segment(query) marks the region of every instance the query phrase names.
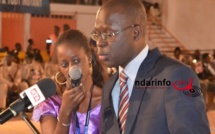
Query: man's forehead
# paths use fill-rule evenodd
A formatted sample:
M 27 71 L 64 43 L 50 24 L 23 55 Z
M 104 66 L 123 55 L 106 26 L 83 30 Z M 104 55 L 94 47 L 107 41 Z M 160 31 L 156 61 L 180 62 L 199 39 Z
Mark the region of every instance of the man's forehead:
M 126 19 L 125 15 L 121 12 L 117 11 L 113 11 L 101 10 L 97 15 L 95 23 L 95 27 L 107 27 L 115 25 L 123 25 L 125 23 Z

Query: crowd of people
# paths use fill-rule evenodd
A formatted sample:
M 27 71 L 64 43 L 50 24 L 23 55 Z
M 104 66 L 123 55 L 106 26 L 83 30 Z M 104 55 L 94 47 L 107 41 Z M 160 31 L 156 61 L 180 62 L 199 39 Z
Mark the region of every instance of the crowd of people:
M 3 109 L 16 99 L 18 98 L 19 94 L 19 93 L 38 82 L 40 80 L 46 77 L 50 77 L 54 75 L 55 75 L 58 70 L 58 67 L 56 63 L 55 63 L 51 60 L 47 63 L 43 62 L 43 59 L 40 53 L 40 50 L 36 49 L 33 49 L 29 47 L 25 53 L 25 58 L 20 60 L 19 56 L 19 52 L 21 52 L 20 44 L 18 42 L 16 45 L 16 49 L 15 49 L 11 51 L 7 49 L 7 53 L 6 57 L 3 58 L 0 64 L 0 84 L 2 88 L 1 91 L 1 98 L 1 102 L 0 109 Z M 33 41 L 32 39 L 29 39 L 30 47 Z
M 206 106 L 206 110 L 214 109 L 213 104 L 214 104 L 215 88 L 215 48 L 213 52 L 214 53 L 203 53 L 201 54 L 200 50 L 196 50 L 192 53 L 186 54 L 188 53 L 183 53 L 181 49 L 178 47 L 176 47 L 174 51 L 174 56 L 173 54 L 172 58 L 184 63 L 185 64 L 191 67 L 198 77 L 200 82 L 201 87 L 205 100 Z
M 33 120 L 40 121 L 42 133 L 47 134 L 79 134 L 83 133 L 100 134 L 122 134 L 126 133 L 165 134 L 188 134 L 192 133 L 199 134 L 209 134 L 210 130 L 206 113 L 204 97 L 200 91 L 203 87 L 208 99 L 207 104 L 208 110 L 212 105 L 215 92 L 214 86 L 215 74 L 213 66 L 214 65 L 208 53 L 201 55 L 197 50 L 190 59 L 183 57 L 180 48 L 176 48 L 173 58 L 162 55 L 158 48 L 152 49 L 146 44 L 146 34 L 147 16 L 142 2 L 138 0 L 109 0 L 99 8 L 95 22 L 95 28 L 90 36 L 90 42 L 85 35 L 79 30 L 68 30 L 59 35 L 54 44 L 54 52 L 51 61 L 47 64 L 42 62 L 38 55 L 40 51 L 27 52 L 25 60 L 21 62 L 16 56 L 17 51 L 9 51 L 0 68 L 1 73 L 0 84 L 9 94 L 8 98 L 16 95 L 39 80 L 46 77 L 51 77 L 57 86 L 57 90 L 56 94 L 35 107 L 33 113 Z M 191 84 L 189 90 L 177 90 L 172 86 L 168 86 L 158 89 L 158 87 L 148 86 L 137 87 L 134 82 L 144 80 L 148 81 L 167 80 L 175 81 L 180 80 L 188 81 L 192 78 Z M 68 73 L 70 68 L 75 66 L 79 67 L 82 71 L 82 76 L 81 83 L 76 87 L 71 86 L 71 79 Z M 113 74 L 108 74 L 106 67 L 112 70 L 116 68 Z

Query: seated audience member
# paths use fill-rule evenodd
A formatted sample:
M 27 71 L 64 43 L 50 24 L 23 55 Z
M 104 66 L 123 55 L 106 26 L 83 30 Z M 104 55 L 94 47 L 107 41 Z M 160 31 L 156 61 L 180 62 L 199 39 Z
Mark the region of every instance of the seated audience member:
M 26 56 L 26 58 L 21 68 L 22 68 L 22 80 L 27 82 L 29 86 L 31 86 L 36 83 L 43 78 L 45 78 L 45 72 L 41 64 L 34 60 L 34 55 L 31 53 L 27 53 Z
M 13 51 L 14 55 L 17 56 L 18 56 L 19 53 L 22 49 L 22 47 L 20 43 L 16 43 L 15 45 L 15 49 Z
M 19 61 L 18 57 L 14 56 L 12 52 L 9 52 L 5 59 L 5 63 L 4 65 L 0 67 L 0 79 L 1 89 L 7 91 L 9 96 L 8 97 L 9 103 L 13 101 L 13 97 L 17 97 L 18 94 L 22 91 L 28 88 L 28 87 L 27 83 L 23 82 L 22 81 L 21 72 L 21 68 L 19 66 Z
M 35 49 L 33 50 L 34 54 L 34 61 L 38 62 L 39 63 L 43 66 L 44 66 L 44 62 L 41 54 L 39 49 Z
M 184 59 L 184 55 L 183 57 L 182 52 L 180 48 L 181 47 L 176 47 L 174 51 L 174 54 L 172 58 L 177 60 L 181 62 L 182 62 L 186 61 Z
M 203 70 L 202 72 L 198 74 L 198 76 L 200 79 L 205 81 L 205 83 L 206 81 L 208 85 L 207 100 L 208 98 L 207 102 L 207 106 L 206 104 L 208 110 L 210 110 L 211 106 L 212 107 L 214 99 L 215 91 L 215 70 L 211 65 L 212 61 L 211 63 L 211 58 L 209 54 L 208 53 L 204 53 L 202 56 L 202 60 Z
M 154 4 L 150 6 L 150 10 L 149 11 L 152 17 L 152 20 L 153 24 L 159 23 L 161 20 L 161 12 L 159 6 L 159 4 L 158 3 L 154 3 Z
M 105 76 L 104 71 L 101 64 L 98 59 L 95 53 L 90 47 L 87 39 L 80 31 L 76 30 L 69 30 L 60 35 L 56 42 L 55 47 L 55 58 L 56 58 L 60 68 L 60 71 L 56 74 L 54 78 L 59 87 L 57 94 L 44 102 L 34 109 L 33 116 L 34 121 L 40 121 L 41 125 L 42 133 L 47 134 L 58 134 L 56 133 L 65 134 L 85 133 L 96 134 L 100 134 L 100 115 L 102 88 L 105 80 Z M 82 70 L 82 76 L 81 83 L 79 86 L 72 88 L 71 85 L 71 79 L 68 75 L 70 68 L 75 66 L 78 67 Z
M 193 58 L 194 59 L 198 61 L 201 61 L 201 54 L 199 49 L 197 49 L 194 51 Z
M 140 1 L 143 3 L 143 4 L 145 8 L 147 14 L 147 16 L 150 10 L 150 7 L 153 6 L 153 3 L 143 0 Z
M 9 49 L 6 45 L 6 47 L 3 47 L 1 51 L 2 54 L 3 52 L 3 55 L 0 55 L 3 57 L 0 57 L 0 66 L 2 66 L 5 62 L 6 64 L 6 55 L 9 51 Z
M 197 49 L 196 51 L 195 49 L 193 56 L 192 55 L 193 59 L 191 65 L 192 68 L 197 75 L 198 75 L 203 72 L 203 67 L 201 55 L 200 51 Z M 205 101 L 206 104 L 206 94 L 208 87 L 208 82 L 207 80 L 199 79 L 200 84 L 202 91 Z

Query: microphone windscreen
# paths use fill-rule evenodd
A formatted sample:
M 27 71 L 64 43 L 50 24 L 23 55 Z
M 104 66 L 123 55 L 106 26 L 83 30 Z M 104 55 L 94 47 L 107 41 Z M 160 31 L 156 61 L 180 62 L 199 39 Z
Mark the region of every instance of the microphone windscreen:
M 72 80 L 77 80 L 81 78 L 82 76 L 82 71 L 80 67 L 78 66 L 72 66 L 69 70 L 69 76 L 71 79 Z
M 37 83 L 37 84 L 43 94 L 45 98 L 46 99 L 52 96 L 56 93 L 56 86 L 54 82 L 51 78 L 45 78 L 41 80 Z

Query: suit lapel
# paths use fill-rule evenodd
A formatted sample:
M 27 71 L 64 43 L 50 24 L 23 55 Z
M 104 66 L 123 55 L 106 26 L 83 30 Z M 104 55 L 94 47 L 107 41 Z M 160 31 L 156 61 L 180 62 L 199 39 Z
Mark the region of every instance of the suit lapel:
M 132 94 L 129 101 L 130 104 L 129 105 L 128 115 L 127 118 L 125 130 L 125 134 L 130 134 L 133 126 L 138 114 L 140 107 L 142 101 L 145 93 L 147 89 L 147 86 L 143 87 L 139 87 L 135 86 L 135 82 L 133 87 Z M 153 49 L 151 52 L 150 50 L 146 58 L 142 63 L 139 68 L 135 81 L 143 81 L 145 78 L 145 81 L 150 81 L 152 78 L 152 76 L 150 72 L 152 71 L 156 62 L 161 54 L 160 53 L 158 49 Z
M 106 131 L 111 132 L 116 134 L 121 132 L 120 131 L 117 119 L 115 113 L 113 105 L 112 95 L 111 94 L 115 84 L 118 79 L 118 72 L 116 72 L 105 85 L 104 89 L 106 90 L 103 91 L 104 93 L 103 97 L 107 97 L 103 99 L 105 100 L 104 103 L 104 113 L 105 127 L 105 131 L 108 132 Z

